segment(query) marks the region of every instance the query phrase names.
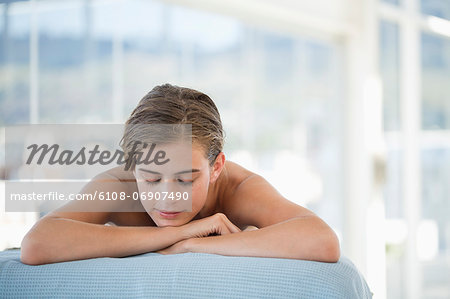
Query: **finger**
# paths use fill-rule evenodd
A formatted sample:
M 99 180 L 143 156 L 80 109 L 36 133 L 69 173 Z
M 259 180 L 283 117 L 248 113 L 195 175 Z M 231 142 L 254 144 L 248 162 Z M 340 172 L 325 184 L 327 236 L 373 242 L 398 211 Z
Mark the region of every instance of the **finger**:
M 236 233 L 241 231 L 238 227 L 231 222 L 228 218 L 226 218 L 225 223 L 230 233 Z
M 219 230 L 221 231 L 217 232 L 221 235 L 231 234 L 229 233 L 231 233 L 230 229 L 228 227 L 225 222 L 221 222 L 223 223 L 220 223 Z
M 209 227 L 213 230 L 208 232 L 208 235 L 214 234 L 223 235 L 230 234 L 231 232 L 226 223 L 226 216 L 221 213 L 217 213 L 212 216 L 208 217 Z
M 223 220 L 221 220 L 220 226 L 221 232 L 219 233 L 223 235 L 233 233 L 240 232 L 240 229 L 236 226 L 230 221 L 226 218 L 225 217 Z

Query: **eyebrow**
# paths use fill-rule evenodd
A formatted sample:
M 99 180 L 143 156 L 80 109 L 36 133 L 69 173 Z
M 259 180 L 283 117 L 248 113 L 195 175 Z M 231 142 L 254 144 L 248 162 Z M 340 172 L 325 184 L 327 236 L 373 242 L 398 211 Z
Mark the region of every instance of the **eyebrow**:
M 175 173 L 175 175 L 183 174 L 185 173 L 189 173 L 200 172 L 200 169 L 189 169 L 191 170 L 186 170 Z M 139 170 L 150 173 L 154 174 L 161 175 L 161 173 L 146 169 L 140 168 L 139 169 Z

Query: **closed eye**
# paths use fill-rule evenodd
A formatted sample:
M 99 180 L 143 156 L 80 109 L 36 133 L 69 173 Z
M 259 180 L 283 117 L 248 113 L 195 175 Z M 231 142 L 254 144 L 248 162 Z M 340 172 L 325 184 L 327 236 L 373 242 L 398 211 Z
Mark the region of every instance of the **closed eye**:
M 151 180 L 146 180 L 147 183 L 153 185 L 158 183 L 162 180 L 160 178 L 159 179 Z
M 177 182 L 183 185 L 190 185 L 194 182 L 191 180 L 187 180 L 177 179 Z

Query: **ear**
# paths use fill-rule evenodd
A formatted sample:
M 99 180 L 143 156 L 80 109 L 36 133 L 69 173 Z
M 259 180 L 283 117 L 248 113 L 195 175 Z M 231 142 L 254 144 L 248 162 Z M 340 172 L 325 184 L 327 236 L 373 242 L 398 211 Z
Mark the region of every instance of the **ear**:
M 210 183 L 213 184 L 218 178 L 225 164 L 225 156 L 223 152 L 220 152 L 216 158 L 216 159 L 212 167 L 212 170 L 210 176 Z

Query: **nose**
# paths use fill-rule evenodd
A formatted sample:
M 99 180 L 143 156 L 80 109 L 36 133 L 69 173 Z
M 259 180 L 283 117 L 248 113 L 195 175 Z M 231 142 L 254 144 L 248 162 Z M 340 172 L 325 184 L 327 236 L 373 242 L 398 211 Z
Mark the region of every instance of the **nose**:
M 188 188 L 179 184 L 174 180 L 164 180 L 159 183 L 157 187 L 151 190 L 155 204 L 155 208 L 160 210 L 171 211 L 192 211 L 192 202 L 191 198 L 192 190 L 191 186 Z

